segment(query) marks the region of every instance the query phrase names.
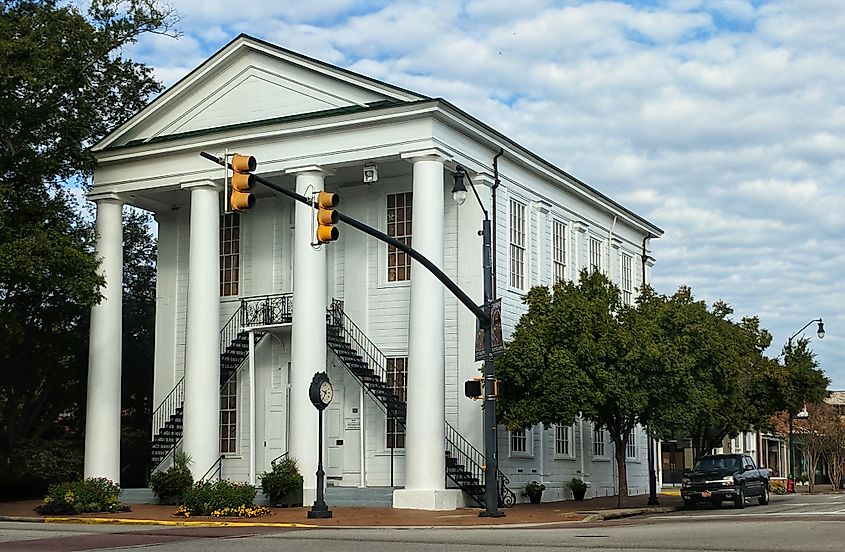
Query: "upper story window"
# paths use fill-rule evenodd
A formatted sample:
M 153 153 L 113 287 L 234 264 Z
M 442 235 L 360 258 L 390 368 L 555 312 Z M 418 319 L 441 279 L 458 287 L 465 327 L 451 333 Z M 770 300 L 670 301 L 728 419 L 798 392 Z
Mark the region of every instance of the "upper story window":
M 629 436 L 627 445 L 626 450 L 626 458 L 636 459 L 638 450 L 637 443 L 637 433 L 636 428 L 632 428 L 631 432 Z
M 553 279 L 555 282 L 565 279 L 566 259 L 566 226 L 562 221 L 554 220 L 552 227 L 552 250 L 553 272 Z
M 589 240 L 589 272 L 600 271 L 602 270 L 602 241 L 596 238 L 590 237 Z
M 239 292 L 239 269 L 240 217 L 239 213 L 226 213 L 221 217 L 220 226 L 220 296 L 237 296 Z
M 407 381 L 408 357 L 387 357 L 386 362 L 388 387 L 393 393 L 398 398 L 402 401 L 406 401 L 407 391 Z M 405 447 L 405 427 L 403 423 L 395 418 L 387 418 L 386 445 L 387 449 L 396 449 Z
M 568 425 L 558 424 L 555 427 L 555 455 L 560 456 L 572 456 L 572 426 Z
M 412 192 L 401 192 L 387 195 L 387 235 L 394 238 L 411 247 L 412 231 Z M 411 262 L 410 256 L 391 245 L 387 246 L 387 282 L 404 281 L 410 280 Z
M 605 450 L 605 430 L 602 428 L 593 428 L 593 456 L 599 457 L 603 457 L 606 455 Z
M 525 205 L 511 198 L 510 203 L 510 231 L 509 235 L 510 239 L 510 286 L 519 289 L 524 289 L 525 285 L 525 264 L 526 242 L 525 213 Z
M 631 304 L 633 299 L 633 288 L 632 265 L 632 256 L 623 253 L 621 256 L 621 284 L 622 298 L 625 303 Z

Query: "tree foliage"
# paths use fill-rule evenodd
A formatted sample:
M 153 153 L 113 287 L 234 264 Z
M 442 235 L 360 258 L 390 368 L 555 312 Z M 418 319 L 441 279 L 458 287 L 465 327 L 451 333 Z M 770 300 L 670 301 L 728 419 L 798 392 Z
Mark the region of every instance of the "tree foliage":
M 504 390 L 498 404 L 500 416 L 511 429 L 522 429 L 540 423 L 547 427 L 556 423 L 567 425 L 572 423 L 579 412 L 596 426 L 606 429 L 613 444 L 620 482 L 619 505 L 623 507 L 627 498 L 627 477 L 626 450 L 631 433 L 647 409 L 652 391 L 648 384 L 660 384 L 651 361 L 657 354 L 643 337 L 654 330 L 649 320 L 621 301 L 620 290 L 601 273 L 583 271 L 578 282 L 559 281 L 552 290 L 540 286 L 531 290 L 526 297 L 528 311 L 521 319 L 502 359 L 497 364 L 497 377 L 502 381 Z
M 524 429 L 537 424 L 571 424 L 579 413 L 597 427 L 606 429 L 612 442 L 620 480 L 618 504 L 623 505 L 627 494 L 625 450 L 632 430 L 640 423 L 653 435 L 665 439 L 691 437 L 695 458 L 721 445 L 725 437 L 766 425 L 771 416 L 783 407 L 778 378 L 785 378 L 784 367 L 764 354 L 772 339 L 754 316 L 733 321 L 731 306 L 719 301 L 710 308 L 703 302 L 695 300 L 690 289 L 684 286 L 671 296 L 658 295 L 646 285 L 633 306 L 621 302 L 619 289 L 602 274 L 583 271 L 578 282 L 560 281 L 553 288 L 535 287 L 524 297 L 528 310 L 519 321 L 504 354 L 497 363 L 496 374 L 503 384 L 497 412 L 511 430 Z M 815 365 L 790 374 L 799 397 L 814 397 L 819 387 L 825 388 L 827 381 Z M 787 355 L 787 364 L 797 364 L 798 350 Z
M 49 0 L 9 0 L 0 6 L 0 229 L 0 364 L 4 373 L 0 381 L 0 458 L 6 458 L 14 441 L 64 432 L 62 421 L 79 421 L 87 367 L 87 330 L 90 307 L 98 301 L 102 279 L 96 272 L 98 261 L 93 253 L 94 232 L 90 220 L 83 217 L 74 191 L 86 186 L 95 165 L 89 147 L 107 132 L 143 106 L 150 95 L 161 90 L 148 68 L 123 57 L 122 50 L 145 32 L 168 32 L 172 19 L 169 12 L 150 0 L 92 0 L 88 13 L 82 13 L 76 5 Z

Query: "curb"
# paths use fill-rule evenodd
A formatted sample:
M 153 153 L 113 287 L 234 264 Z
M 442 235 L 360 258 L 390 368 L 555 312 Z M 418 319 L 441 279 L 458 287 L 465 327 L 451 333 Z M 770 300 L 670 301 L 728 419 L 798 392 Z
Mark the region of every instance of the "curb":
M 605 513 L 595 513 L 590 521 L 602 521 L 620 519 L 637 516 L 650 514 L 674 512 L 679 510 L 681 508 L 674 506 L 668 506 L 664 507 L 636 508 L 612 511 Z

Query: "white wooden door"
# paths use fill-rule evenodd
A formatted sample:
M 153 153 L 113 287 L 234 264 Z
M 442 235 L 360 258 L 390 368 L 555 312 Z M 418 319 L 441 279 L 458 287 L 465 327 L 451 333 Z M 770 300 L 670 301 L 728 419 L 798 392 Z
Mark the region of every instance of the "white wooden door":
M 284 391 L 278 390 L 268 390 L 265 394 L 266 405 L 265 414 L 264 456 L 263 465 L 258 467 L 258 472 L 269 470 L 271 461 L 286 452 L 284 448 L 285 444 L 285 421 L 286 412 L 284 401 Z
M 331 478 L 342 478 L 343 444 L 343 387 L 339 385 L 334 387 L 334 396 L 332 402 L 326 409 L 324 413 L 324 422 L 326 425 L 327 456 L 325 464 L 326 477 Z

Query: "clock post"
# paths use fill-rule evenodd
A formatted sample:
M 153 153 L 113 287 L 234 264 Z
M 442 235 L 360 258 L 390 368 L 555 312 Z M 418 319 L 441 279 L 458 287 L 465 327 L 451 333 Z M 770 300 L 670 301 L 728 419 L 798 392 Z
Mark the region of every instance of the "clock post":
M 324 473 L 322 456 L 323 446 L 323 411 L 330 404 L 333 397 L 333 388 L 326 372 L 317 372 L 312 379 L 309 389 L 309 397 L 312 403 L 318 411 L 318 468 L 316 473 L 317 481 L 317 493 L 316 500 L 307 514 L 307 518 L 331 518 L 332 514 L 324 500 Z

